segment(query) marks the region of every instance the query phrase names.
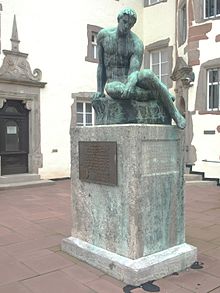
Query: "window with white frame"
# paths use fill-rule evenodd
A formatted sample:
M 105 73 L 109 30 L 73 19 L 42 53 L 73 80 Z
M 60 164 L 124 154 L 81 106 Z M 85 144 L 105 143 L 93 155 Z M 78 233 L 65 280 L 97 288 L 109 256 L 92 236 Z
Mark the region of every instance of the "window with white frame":
M 98 33 L 101 29 L 101 27 L 93 25 L 89 25 L 88 23 L 87 28 L 87 37 L 88 41 L 87 48 L 87 55 L 85 58 L 85 60 L 89 62 L 98 63 L 97 48 L 97 37 Z
M 95 59 L 97 59 L 97 34 L 99 33 L 95 32 L 92 32 L 91 40 L 92 46 L 92 57 Z
M 213 69 L 209 69 L 207 72 L 207 77 L 208 79 L 207 84 L 208 84 L 207 88 L 208 92 L 207 97 L 207 110 L 216 111 L 214 110 L 219 111 L 220 109 L 220 100 L 219 96 L 220 88 L 220 68 L 215 68 Z
M 167 0 L 144 0 L 144 7 L 150 6 L 161 2 L 167 2 Z
M 160 2 L 160 0 L 149 0 L 149 5 L 150 5 Z
M 150 52 L 150 68 L 165 85 L 168 85 L 169 71 L 168 57 L 168 53 L 167 49 L 159 49 L 161 50 L 157 50 Z
M 94 125 L 94 111 L 90 102 L 80 102 L 80 101 L 76 103 L 77 119 L 77 126 L 90 126 Z
M 220 16 L 220 0 L 204 0 L 204 17 L 207 18 L 214 18 L 218 16 Z

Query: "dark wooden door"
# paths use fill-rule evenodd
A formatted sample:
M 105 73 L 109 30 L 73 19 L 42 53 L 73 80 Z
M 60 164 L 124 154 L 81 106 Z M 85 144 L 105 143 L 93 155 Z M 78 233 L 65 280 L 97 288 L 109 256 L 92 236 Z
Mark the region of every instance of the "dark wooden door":
M 1 167 L 1 175 L 24 173 L 28 173 L 28 155 L 29 139 L 28 135 L 29 131 L 28 120 L 28 110 L 24 108 L 24 104 L 20 101 L 14 100 L 8 100 L 0 111 L 0 145 Z

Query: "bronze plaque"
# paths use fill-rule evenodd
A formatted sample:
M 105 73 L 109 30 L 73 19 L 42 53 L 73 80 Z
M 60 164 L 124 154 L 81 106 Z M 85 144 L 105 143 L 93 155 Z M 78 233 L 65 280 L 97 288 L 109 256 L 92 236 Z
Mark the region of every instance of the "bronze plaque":
M 83 142 L 79 142 L 79 179 L 83 181 L 100 184 L 109 185 L 117 185 L 117 142 L 85 142 L 81 141 Z

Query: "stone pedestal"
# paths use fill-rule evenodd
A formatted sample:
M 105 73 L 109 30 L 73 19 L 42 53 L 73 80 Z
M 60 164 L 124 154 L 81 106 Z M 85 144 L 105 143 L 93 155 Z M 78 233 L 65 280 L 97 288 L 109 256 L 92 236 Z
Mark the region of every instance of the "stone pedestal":
M 183 132 L 174 126 L 133 124 L 128 125 L 119 125 L 87 127 L 76 127 L 71 129 L 72 195 L 73 226 L 72 236 L 62 241 L 62 250 L 96 267 L 128 284 L 137 285 L 147 281 L 160 278 L 177 271 L 181 271 L 192 264 L 196 259 L 196 248 L 185 243 L 184 218 L 184 187 L 183 170 L 184 162 L 183 157 L 184 151 Z M 88 141 L 117 142 L 117 185 L 113 186 L 86 182 L 79 180 L 79 143 Z

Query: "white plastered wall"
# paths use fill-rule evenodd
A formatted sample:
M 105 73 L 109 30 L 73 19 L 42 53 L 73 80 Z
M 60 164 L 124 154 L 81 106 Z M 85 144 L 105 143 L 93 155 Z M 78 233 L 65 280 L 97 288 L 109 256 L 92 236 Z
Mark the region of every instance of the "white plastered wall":
M 165 2 L 162 2 L 155 5 L 145 7 L 143 15 L 143 37 L 144 45 L 146 46 L 155 42 L 169 38 L 170 39 L 169 46 L 173 46 L 173 67 L 175 66 L 176 54 L 176 35 L 175 35 L 176 7 L 175 1 L 169 1 Z M 173 88 L 169 89 L 174 95 L 174 89 L 175 83 L 173 83 Z
M 102 27 L 111 27 L 117 25 L 117 15 L 121 8 L 126 7 L 131 7 L 135 9 L 138 15 L 138 21 L 133 30 L 136 33 L 142 38 L 142 30 L 143 2 L 134 0 L 115 1 L 113 0 L 95 0 L 91 1 L 85 0 L 77 1 L 63 0 L 63 2 L 39 0 L 1 0 L 3 10 L 1 14 L 2 24 L 1 32 L 3 49 L 11 49 L 11 45 L 10 41 L 12 29 L 13 17 L 16 14 L 19 38 L 21 42 L 20 45 L 20 51 L 29 54 L 28 59 L 32 69 L 40 68 L 42 72 L 42 81 L 47 82 L 46 88 L 41 90 L 41 149 L 43 156 L 43 167 L 40 172 L 42 178 L 58 178 L 70 176 L 70 142 L 69 131 L 71 115 L 72 93 L 81 92 L 89 92 L 96 91 L 96 76 L 97 64 L 84 61 L 87 54 L 87 24 L 96 25 Z M 3 61 L 3 53 L 0 57 Z
M 220 178 L 220 134 L 217 130 L 217 128 L 220 124 L 220 120 L 219 115 L 209 114 L 204 115 L 200 115 L 197 113 L 193 116 L 194 134 L 192 144 L 195 145 L 197 153 L 197 160 L 193 169 L 195 171 L 203 171 L 206 178 Z M 220 53 L 220 42 L 216 42 L 215 38 L 219 33 L 220 20 L 213 20 L 212 23 L 212 30 L 207 34 L 208 40 L 202 40 L 199 42 L 200 58 L 200 63 L 201 65 L 206 62 L 213 59 L 220 58 L 219 51 Z M 194 89 L 198 88 L 197 87 L 197 83 L 199 72 L 199 66 L 195 66 L 193 69 L 196 77 Z M 208 130 L 215 131 L 215 134 L 205 134 L 203 133 Z M 195 91 L 190 96 L 191 101 L 195 101 Z
M 150 6 L 144 8 L 143 22 L 144 28 L 144 44 L 147 45 L 150 43 L 156 42 L 156 41 L 165 39 L 169 37 L 170 39 L 170 44 L 173 45 L 175 44 L 175 20 L 176 16 L 175 11 L 175 1 L 169 1 L 169 0 L 166 2 L 158 3 L 158 4 Z

